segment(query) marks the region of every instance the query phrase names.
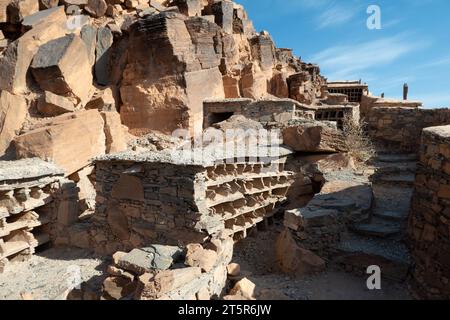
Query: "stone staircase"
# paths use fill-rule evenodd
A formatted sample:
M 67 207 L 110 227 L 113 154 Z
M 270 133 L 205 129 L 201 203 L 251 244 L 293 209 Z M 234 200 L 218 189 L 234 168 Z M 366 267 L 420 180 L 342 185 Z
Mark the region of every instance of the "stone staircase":
M 369 265 L 377 265 L 381 267 L 382 275 L 387 279 L 399 281 L 404 281 L 407 277 L 410 265 L 410 256 L 406 245 L 404 241 L 415 176 L 416 156 L 408 154 L 380 154 L 374 162 L 375 172 L 372 178 L 374 197 L 375 201 L 372 212 L 368 220 L 361 223 L 354 224 L 349 227 L 349 231 L 342 239 L 337 248 L 337 255 L 334 261 L 349 271 L 364 273 Z

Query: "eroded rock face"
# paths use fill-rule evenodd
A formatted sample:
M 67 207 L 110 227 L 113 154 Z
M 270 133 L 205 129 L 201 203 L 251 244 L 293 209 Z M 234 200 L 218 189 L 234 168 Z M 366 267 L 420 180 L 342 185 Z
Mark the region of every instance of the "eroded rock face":
M 63 8 L 58 10 L 56 14 L 52 15 L 50 19 L 45 19 L 33 25 L 32 29 L 28 31 L 21 37 L 13 42 L 8 46 L 0 60 L 0 73 L 3 75 L 0 78 L 0 90 L 6 90 L 12 93 L 18 94 L 22 94 L 28 91 L 27 78 L 27 73 L 33 58 L 41 45 L 51 40 L 65 36 L 67 30 L 65 25 L 66 17 Z
M 27 113 L 27 105 L 26 101 L 23 97 L 10 94 L 6 91 L 0 91 L 0 155 L 5 153 L 10 146 L 11 142 L 22 127 L 24 121 Z
M 200 18 L 186 21 L 184 16 L 174 13 L 164 13 L 146 18 L 141 20 L 131 34 L 128 53 L 128 63 L 124 72 L 121 93 L 123 104 L 121 108 L 122 122 L 129 127 L 131 133 L 139 135 L 148 133 L 151 129 L 169 133 L 180 127 L 192 128 L 198 123 L 201 128 L 203 100 L 207 98 L 224 97 L 221 73 L 218 68 L 220 61 L 216 53 L 214 38 L 218 36 L 218 30 L 212 23 Z M 189 31 L 201 30 L 206 33 L 193 40 Z M 195 54 L 197 46 L 199 54 Z

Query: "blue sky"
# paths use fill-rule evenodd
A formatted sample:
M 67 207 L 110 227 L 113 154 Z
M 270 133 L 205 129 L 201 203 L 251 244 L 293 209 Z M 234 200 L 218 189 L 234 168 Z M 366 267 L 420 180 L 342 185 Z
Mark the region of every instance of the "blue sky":
M 409 98 L 423 101 L 425 107 L 450 107 L 450 0 L 390 0 L 378 1 L 356 0 L 235 0 L 246 8 L 258 31 L 268 30 L 278 47 L 292 48 L 297 56 L 301 57 L 303 61 L 317 63 L 321 66 L 322 74 L 331 80 L 360 79 L 368 83 L 372 93 L 378 95 L 384 92 L 386 97 L 401 98 L 403 83 L 407 82 L 409 86 Z M 381 10 L 381 30 L 368 30 L 366 23 L 369 15 L 366 11 L 369 5 L 378 5 Z

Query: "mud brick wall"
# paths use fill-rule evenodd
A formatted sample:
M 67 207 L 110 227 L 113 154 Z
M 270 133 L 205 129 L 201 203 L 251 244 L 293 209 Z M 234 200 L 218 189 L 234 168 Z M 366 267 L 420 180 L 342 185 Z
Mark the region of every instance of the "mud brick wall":
M 413 198 L 408 230 L 411 243 L 412 255 L 415 261 L 415 269 L 413 275 L 413 287 L 415 292 L 423 298 L 435 298 L 450 299 L 450 126 L 423 129 L 422 142 L 420 149 L 420 161 L 417 172 L 415 186 L 415 192 Z
M 369 134 L 375 142 L 378 148 L 404 152 L 418 152 L 419 148 L 422 129 L 429 127 L 450 124 L 450 109 L 428 109 L 408 108 L 378 107 L 371 109 L 366 119 L 368 123 L 368 130 Z

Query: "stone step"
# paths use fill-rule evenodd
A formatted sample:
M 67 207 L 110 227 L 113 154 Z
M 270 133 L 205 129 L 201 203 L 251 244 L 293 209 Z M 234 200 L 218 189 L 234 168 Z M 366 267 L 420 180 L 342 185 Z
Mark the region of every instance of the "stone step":
M 415 162 L 419 159 L 418 158 L 417 154 L 411 153 L 413 154 L 395 154 L 388 153 L 384 154 L 378 154 L 376 158 L 375 157 L 375 161 L 391 163 L 404 162 Z
M 397 210 L 398 211 L 379 210 L 375 209 L 372 216 L 377 217 L 386 220 L 396 221 L 401 222 L 399 221 L 404 221 L 408 219 L 409 211 L 405 211 Z
M 376 167 L 375 174 L 387 174 L 406 173 L 410 173 L 415 174 L 417 167 L 417 166 L 416 162 L 402 162 L 400 163 L 376 163 Z
M 396 222 L 374 217 L 370 222 L 366 223 L 362 223 L 354 224 L 350 226 L 350 230 L 358 234 L 367 236 L 371 237 L 386 238 L 390 238 L 400 234 L 402 230 L 401 224 Z
M 388 174 L 390 173 L 385 174 L 381 173 L 383 174 L 375 174 L 372 179 L 373 183 L 385 184 L 397 186 L 402 186 L 411 187 L 411 189 L 414 185 L 415 179 L 415 174 L 413 173 L 400 173 Z
M 382 277 L 392 280 L 399 281 L 404 281 L 407 277 L 411 263 L 411 259 L 407 247 L 403 243 L 394 240 L 372 239 L 356 235 L 349 235 L 340 242 L 336 248 L 337 252 L 332 261 L 335 263 L 345 266 L 347 270 L 355 270 L 365 274 L 368 266 L 376 265 L 380 267 Z

